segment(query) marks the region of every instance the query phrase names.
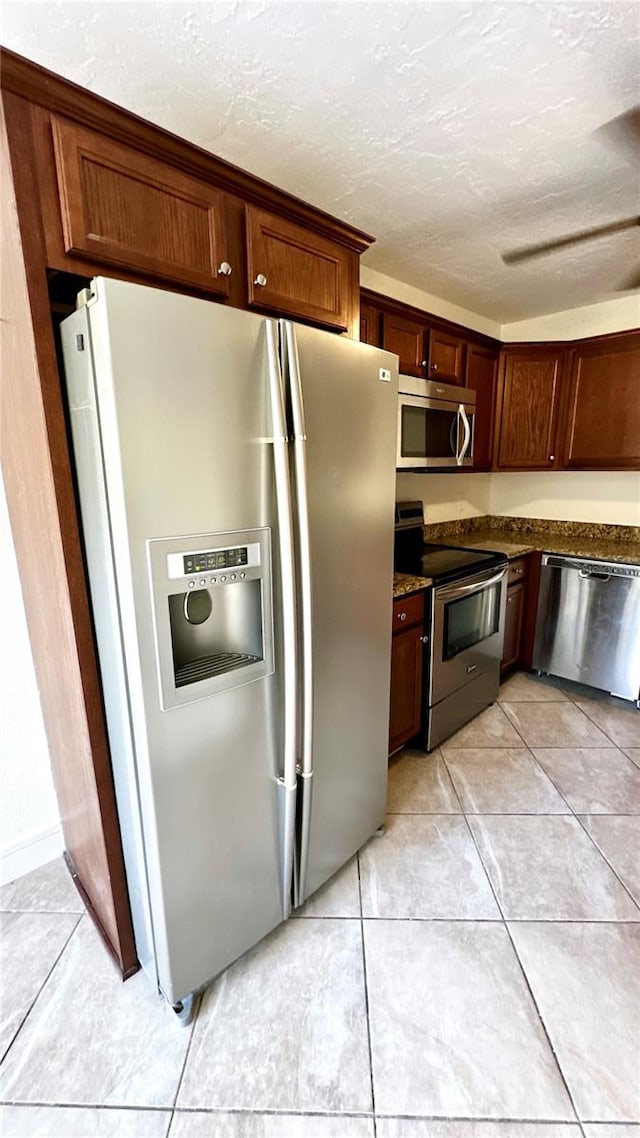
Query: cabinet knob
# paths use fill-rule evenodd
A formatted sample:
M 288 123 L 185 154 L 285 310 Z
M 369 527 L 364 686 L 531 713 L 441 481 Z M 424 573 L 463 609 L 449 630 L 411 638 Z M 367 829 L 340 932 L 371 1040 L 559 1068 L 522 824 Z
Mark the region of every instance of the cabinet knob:
M 435 372 L 439 371 L 438 370 L 438 366 L 437 363 L 433 363 L 431 366 L 431 370 Z
M 551 454 L 553 455 L 549 455 L 549 461 L 551 462 L 555 460 L 555 455 Z
M 422 635 L 424 636 L 420 636 L 420 641 L 424 644 L 428 644 L 429 642 L 429 637 L 426 635 Z
M 261 287 L 265 287 L 267 284 L 267 276 L 262 273 L 258 273 L 254 280 L 254 285 Z
M 219 275 L 230 276 L 232 272 L 232 268 L 228 261 L 223 261 L 218 267 L 217 271 Z
M 404 621 L 408 618 L 406 612 L 402 612 L 398 614 L 398 618 L 400 621 Z
M 422 360 L 420 364 L 421 367 L 426 367 L 427 365 L 427 360 L 425 359 L 426 360 Z

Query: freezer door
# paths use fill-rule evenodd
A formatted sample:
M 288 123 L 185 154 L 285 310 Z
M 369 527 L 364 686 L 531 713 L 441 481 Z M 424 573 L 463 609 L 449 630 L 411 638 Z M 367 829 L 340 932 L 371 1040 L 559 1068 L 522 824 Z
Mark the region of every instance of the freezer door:
M 289 761 L 288 788 L 284 762 L 283 626 L 283 579 L 283 544 L 277 521 L 268 332 L 278 328 L 255 315 L 129 283 L 99 278 L 84 323 L 76 313 L 62 329 L 73 439 L 88 439 L 77 473 L 101 668 L 121 653 L 123 682 L 111 697 L 105 681 L 105 697 L 122 701 L 119 714 L 106 714 L 120 729 L 109 732 L 122 826 L 138 828 L 134 840 L 124 834 L 128 874 L 134 903 L 137 930 L 150 926 L 155 959 L 144 962 L 171 1003 L 205 983 L 277 925 L 289 909 L 290 879 L 283 870 L 283 832 L 294 812 L 295 784 Z M 95 560 L 107 549 L 114 587 L 107 590 Z M 224 652 L 232 655 L 235 671 L 215 673 Z M 96 526 L 103 535 L 101 543 L 87 537 Z M 85 361 L 92 355 L 89 383 Z M 128 722 L 131 742 L 122 740 Z M 285 447 L 281 425 L 277 444 Z
M 284 322 L 281 333 L 286 381 L 290 390 L 292 442 L 298 547 L 299 625 L 303 631 L 299 802 L 296 901 L 298 905 L 352 857 L 384 820 L 386 799 L 392 598 L 397 390 L 397 357 L 351 340 Z

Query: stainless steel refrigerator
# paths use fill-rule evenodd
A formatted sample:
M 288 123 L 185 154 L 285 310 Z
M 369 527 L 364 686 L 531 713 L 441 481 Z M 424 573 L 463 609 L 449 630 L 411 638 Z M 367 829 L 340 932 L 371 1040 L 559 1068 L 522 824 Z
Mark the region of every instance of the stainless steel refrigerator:
M 186 1007 L 192 994 L 268 933 L 349 860 L 384 820 L 386 789 L 397 392 L 397 357 L 333 334 L 114 279 L 97 278 L 61 329 L 72 438 L 91 596 L 124 854 L 139 961 L 172 1006 Z

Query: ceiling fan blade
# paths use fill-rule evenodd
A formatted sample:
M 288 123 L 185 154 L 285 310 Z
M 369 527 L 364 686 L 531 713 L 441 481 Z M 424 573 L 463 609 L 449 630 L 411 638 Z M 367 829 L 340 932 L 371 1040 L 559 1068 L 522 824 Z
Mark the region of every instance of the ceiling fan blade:
M 609 145 L 628 150 L 630 157 L 636 161 L 640 161 L 640 104 L 635 106 L 613 119 L 605 123 L 594 132 L 594 136 Z
M 627 291 L 640 289 L 640 268 L 637 269 L 625 279 L 624 283 L 619 286 L 618 291 Z
M 505 264 L 512 265 L 574 245 L 614 234 L 640 225 L 640 217 L 633 217 L 570 234 L 558 239 L 522 247 L 502 254 L 502 259 Z

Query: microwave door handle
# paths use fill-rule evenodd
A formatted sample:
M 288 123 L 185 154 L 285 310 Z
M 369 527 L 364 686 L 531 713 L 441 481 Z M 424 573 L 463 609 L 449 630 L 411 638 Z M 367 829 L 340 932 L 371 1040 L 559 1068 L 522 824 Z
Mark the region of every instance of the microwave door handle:
M 457 465 L 461 465 L 468 451 L 471 439 L 471 427 L 463 403 L 458 406 L 458 416 L 462 421 L 464 429 L 464 440 L 461 451 L 456 456 Z
M 277 345 L 276 326 L 271 320 L 266 320 L 267 362 L 272 425 L 275 490 L 280 566 L 283 652 L 283 691 L 284 713 L 283 761 L 277 776 L 282 910 L 284 919 L 290 915 L 294 851 L 297 781 L 297 640 L 294 551 L 288 445 L 282 377 Z
M 457 412 L 455 417 L 452 421 L 450 431 L 450 445 L 453 456 L 458 460 L 459 421 L 459 415 Z M 454 441 L 454 431 L 455 433 L 455 444 Z

